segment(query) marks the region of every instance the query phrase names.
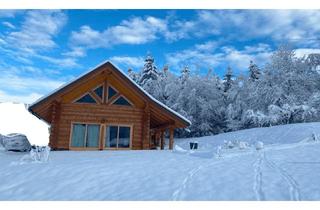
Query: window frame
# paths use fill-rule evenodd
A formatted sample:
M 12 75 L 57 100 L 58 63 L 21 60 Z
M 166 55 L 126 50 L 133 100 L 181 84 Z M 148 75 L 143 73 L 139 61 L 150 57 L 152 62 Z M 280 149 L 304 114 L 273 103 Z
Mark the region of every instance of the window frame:
M 100 87 L 102 87 L 102 93 L 101 102 L 103 103 L 104 102 L 105 90 L 105 84 L 103 83 L 100 84 L 91 89 L 91 91 L 95 94 L 100 98 L 101 97 L 97 94 L 96 94 L 95 90 L 99 88 Z M 90 92 L 89 90 L 88 93 Z
M 106 96 L 106 100 L 104 101 L 108 102 L 113 101 L 115 97 L 116 98 L 117 98 L 116 96 L 120 94 L 119 92 L 115 87 L 108 83 L 106 89 L 106 94 L 107 92 Z M 116 93 L 112 96 L 109 98 L 109 87 L 111 87 Z
M 113 100 L 111 104 L 111 105 L 115 106 L 126 107 L 134 107 L 134 105 L 128 98 L 121 94 Z M 131 105 L 125 105 L 117 104 L 113 104 L 121 97 L 122 97 Z
M 133 124 L 117 123 L 101 123 L 97 122 L 97 123 L 90 122 L 72 121 L 70 127 L 69 150 L 79 151 L 83 151 L 87 150 L 88 151 L 107 150 L 132 150 L 133 134 L 133 130 L 134 126 Z M 73 147 L 72 145 L 73 125 L 75 124 L 84 124 L 86 125 L 85 138 L 85 144 L 83 145 L 86 145 L 87 131 L 87 125 L 98 125 L 100 126 L 99 135 L 99 143 L 98 147 L 85 147 L 87 146 L 81 147 Z M 117 138 L 117 147 L 112 148 L 110 147 L 105 147 L 105 143 L 107 134 L 106 130 L 107 126 L 116 126 L 118 127 Z M 119 131 L 119 127 L 130 127 L 130 136 L 129 147 L 127 148 L 118 148 Z
M 85 104 L 96 105 L 100 103 L 95 99 L 96 98 L 92 96 L 90 92 L 89 90 L 88 92 L 86 92 L 80 96 L 76 98 L 76 99 L 71 102 L 74 104 Z M 89 96 L 93 98 L 92 99 L 96 102 L 95 103 L 81 102 L 77 102 L 78 100 L 85 96 L 86 95 L 91 95 Z
M 100 123 L 82 122 L 75 121 L 71 122 L 70 136 L 69 141 L 69 149 L 74 150 L 100 150 L 101 146 L 101 134 L 102 124 Z M 84 141 L 85 139 L 84 146 L 82 147 L 76 147 L 72 146 L 73 127 L 74 123 L 75 124 L 84 124 L 86 125 L 85 132 L 85 136 Z M 99 132 L 98 147 L 88 147 L 86 146 L 87 141 L 88 125 L 98 125 L 99 127 Z
M 131 124 L 124 124 L 118 123 L 120 124 L 114 123 L 106 123 L 108 124 L 103 124 L 103 140 L 102 142 L 103 146 L 103 150 L 130 150 L 132 149 L 133 133 L 133 125 Z M 107 147 L 105 146 L 107 134 L 107 132 L 106 130 L 108 126 L 114 126 L 118 128 L 117 131 L 117 140 L 116 147 Z M 128 148 L 124 148 L 118 147 L 119 139 L 119 135 L 120 127 L 129 127 L 130 129 L 130 135 L 129 146 Z

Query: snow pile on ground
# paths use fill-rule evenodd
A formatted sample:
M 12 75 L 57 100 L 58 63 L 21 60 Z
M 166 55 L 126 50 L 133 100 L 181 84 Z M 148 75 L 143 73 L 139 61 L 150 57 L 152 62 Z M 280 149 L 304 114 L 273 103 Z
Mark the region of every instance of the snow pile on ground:
M 0 152 L 0 200 L 320 200 L 320 154 L 320 142 L 312 138 L 313 133 L 318 135 L 320 130 L 320 123 L 306 123 L 308 124 L 281 126 L 270 128 L 253 129 L 209 137 L 177 141 L 173 151 L 166 150 L 134 151 L 56 151 L 50 152 L 50 157 L 47 163 L 37 164 L 11 164 L 19 161 L 24 154 L 11 152 Z M 196 150 L 190 150 L 184 146 L 191 141 L 198 141 L 200 148 Z M 256 150 L 255 143 L 258 139 L 265 144 L 260 150 Z M 223 141 L 231 141 L 235 144 L 233 148 L 226 147 Z M 210 144 L 209 138 L 215 139 L 215 143 Z M 217 155 L 219 150 L 221 151 L 221 156 Z
M 40 120 L 29 112 L 24 104 L 8 103 L 0 103 L 0 134 L 5 135 L 12 133 L 20 133 L 26 135 L 28 139 L 31 144 L 42 145 L 47 145 L 49 140 L 48 124 Z
M 49 156 L 51 148 L 48 146 L 32 146 L 30 152 L 22 156 L 19 161 L 13 162 L 11 162 L 11 165 L 20 165 L 34 163 L 47 163 L 49 159 Z

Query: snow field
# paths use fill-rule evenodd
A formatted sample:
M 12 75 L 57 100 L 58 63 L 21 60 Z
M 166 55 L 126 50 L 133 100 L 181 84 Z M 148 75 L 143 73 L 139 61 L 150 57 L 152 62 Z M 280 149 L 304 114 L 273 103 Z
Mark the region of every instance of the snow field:
M 320 183 L 319 178 L 320 170 L 319 141 L 312 140 L 312 133 L 319 135 L 319 130 L 320 123 L 307 123 L 266 128 L 252 129 L 208 137 L 176 140 L 175 148 L 172 152 L 168 150 L 138 151 L 58 151 L 51 152 L 47 163 L 28 163 L 17 165 L 25 153 L 20 153 L 0 151 L 0 200 L 290 200 L 320 200 Z M 189 141 L 199 141 L 199 150 L 188 150 Z M 254 145 L 257 139 L 264 143 L 263 149 L 257 151 Z M 232 149 L 225 147 L 225 141 L 239 142 Z M 247 148 L 240 148 L 240 142 L 245 142 L 249 144 Z M 220 147 L 220 155 L 216 154 Z

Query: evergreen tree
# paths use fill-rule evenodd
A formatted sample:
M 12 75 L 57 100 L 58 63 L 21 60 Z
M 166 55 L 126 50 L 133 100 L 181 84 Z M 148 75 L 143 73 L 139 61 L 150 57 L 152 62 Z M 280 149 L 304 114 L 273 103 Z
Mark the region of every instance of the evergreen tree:
M 138 74 L 135 72 L 130 68 L 128 70 L 128 75 L 131 79 L 137 83 L 139 82 L 139 74 Z
M 233 80 L 232 82 L 233 73 L 231 68 L 230 65 L 227 69 L 227 70 L 224 76 L 224 91 L 225 93 L 229 91 L 228 90 L 232 87 Z
M 139 83 L 142 86 L 144 86 L 148 81 L 153 80 L 157 80 L 159 75 L 157 68 L 154 63 L 154 59 L 150 53 L 149 52 L 145 60 L 144 68 L 143 68 Z
M 311 70 L 318 70 L 318 69 L 320 65 L 320 54 L 318 53 L 311 53 L 313 54 L 309 54 L 306 59 L 306 61 Z
M 188 79 L 190 75 L 190 71 L 188 66 L 185 66 L 181 71 L 181 73 L 180 80 L 183 85 Z
M 259 79 L 261 72 L 260 74 L 260 70 L 257 65 L 252 62 L 254 61 L 250 61 L 249 70 L 249 79 L 250 81 L 254 81 Z

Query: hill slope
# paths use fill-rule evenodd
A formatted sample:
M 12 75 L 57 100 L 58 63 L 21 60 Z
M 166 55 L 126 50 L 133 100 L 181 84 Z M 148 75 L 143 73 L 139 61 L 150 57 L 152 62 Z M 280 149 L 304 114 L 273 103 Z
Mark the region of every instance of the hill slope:
M 60 151 L 52 152 L 48 163 L 34 163 L 21 160 L 25 154 L 0 151 L 0 200 L 320 200 L 320 182 L 319 178 L 320 170 L 320 143 L 312 139 L 312 133 L 319 133 L 320 123 L 309 123 L 266 128 L 252 129 L 214 136 L 194 139 L 177 140 L 174 151 L 165 150 L 147 151 Z M 261 150 L 256 150 L 254 146 L 241 149 L 236 146 L 231 149 L 222 146 L 218 156 L 217 149 L 219 144 L 223 145 L 224 140 L 234 140 L 234 139 L 250 141 L 251 145 L 256 140 L 262 141 L 268 144 Z M 186 150 L 188 142 L 198 140 L 201 148 L 196 151 Z

